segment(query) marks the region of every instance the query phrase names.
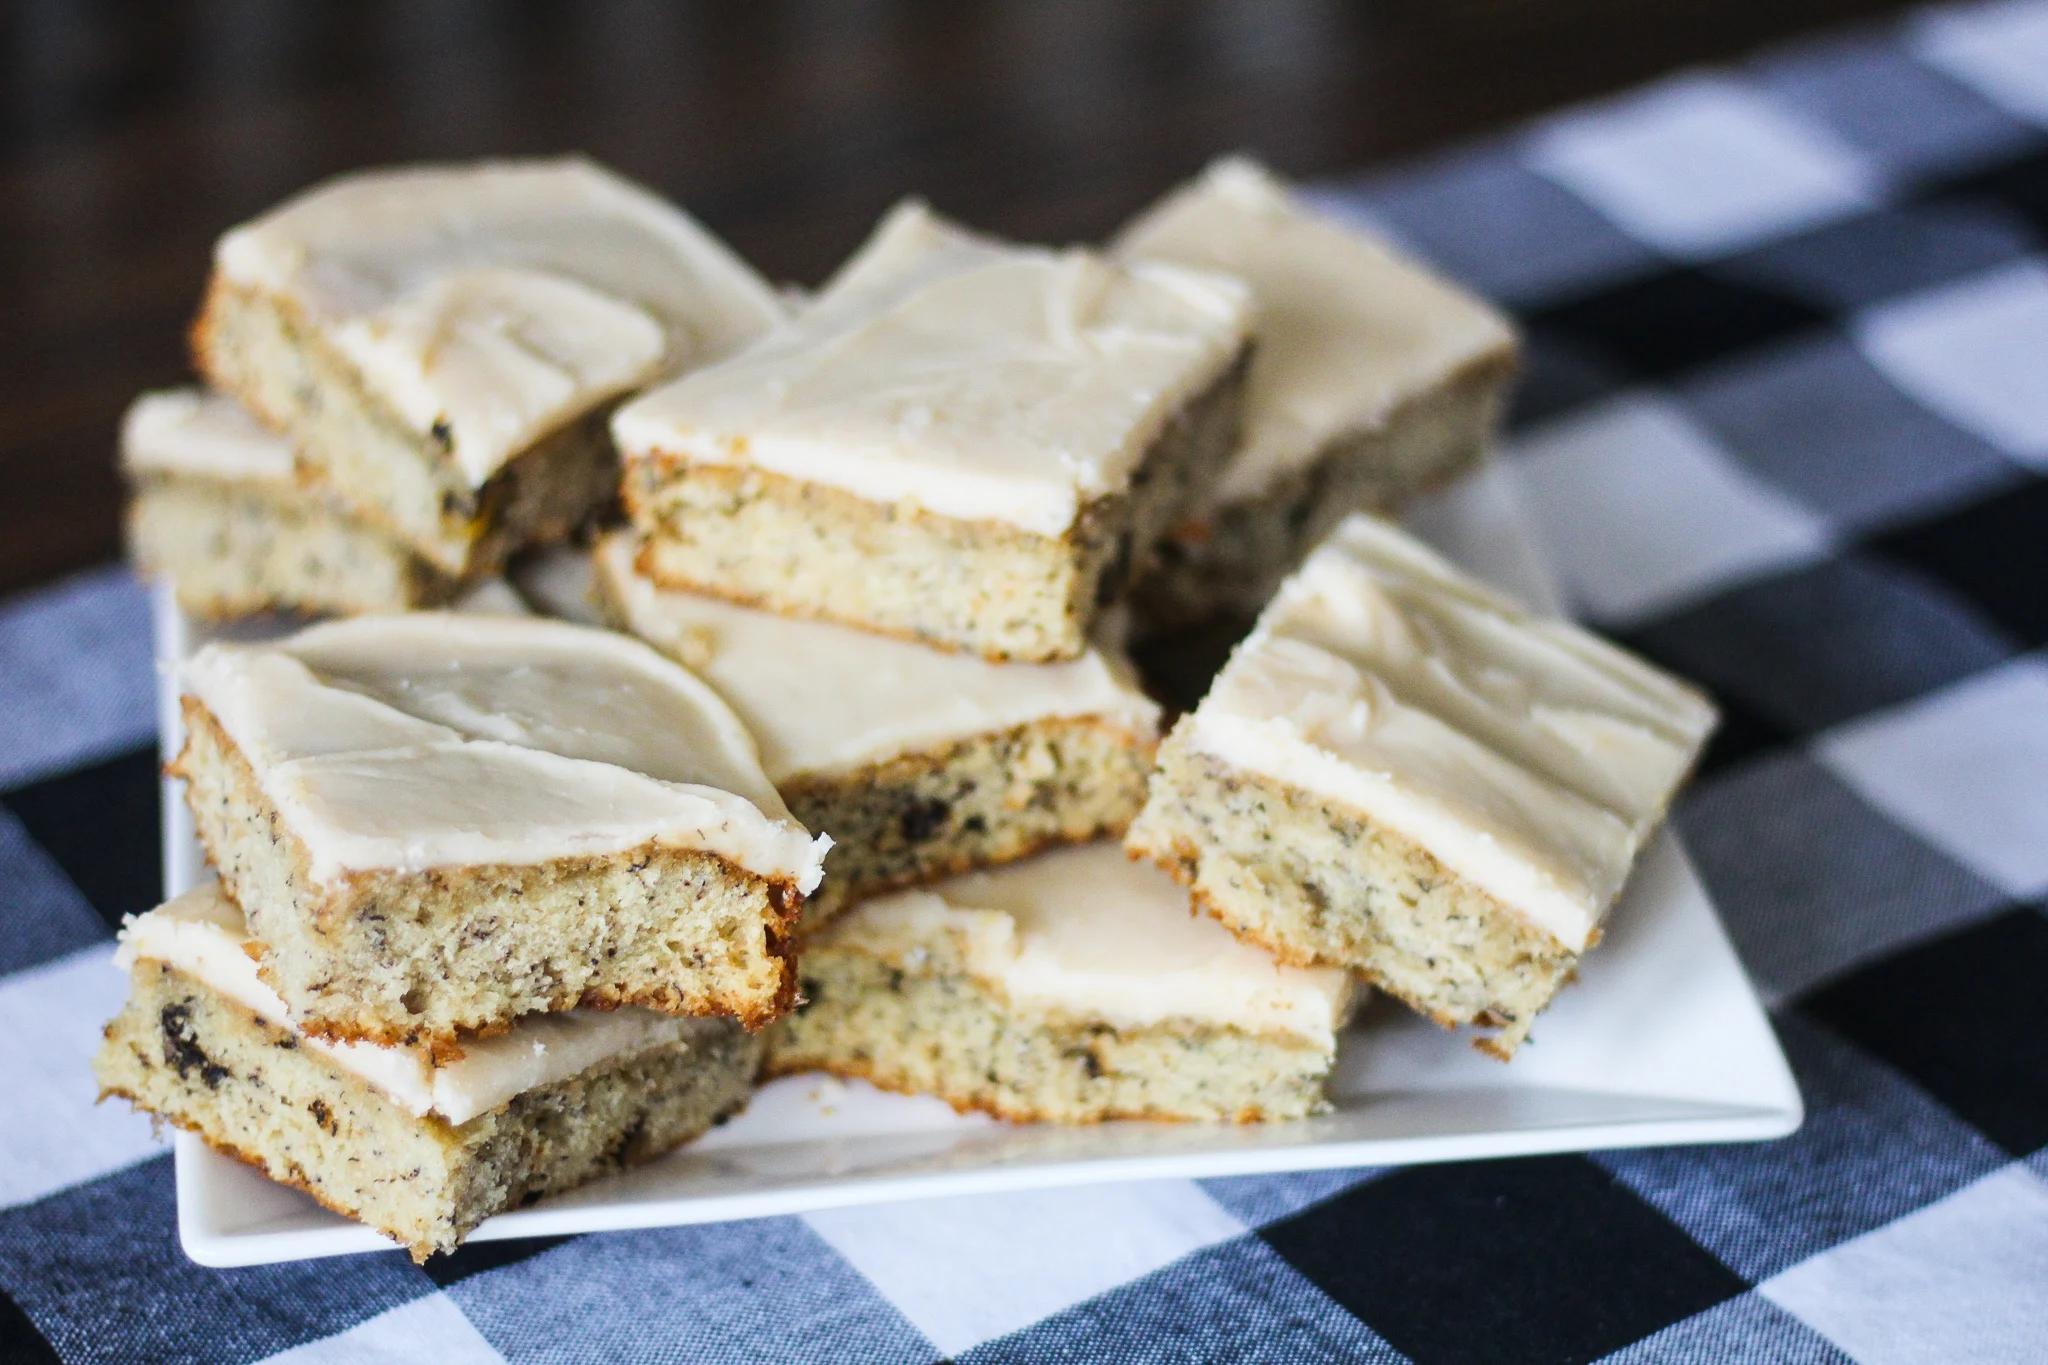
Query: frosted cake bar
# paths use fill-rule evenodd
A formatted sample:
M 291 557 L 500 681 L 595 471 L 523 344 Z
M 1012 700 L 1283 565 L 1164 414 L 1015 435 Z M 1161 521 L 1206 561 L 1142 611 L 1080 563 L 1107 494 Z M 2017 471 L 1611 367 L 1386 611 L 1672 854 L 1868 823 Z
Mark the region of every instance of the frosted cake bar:
M 1499 1030 L 1481 1045 L 1506 1058 L 1599 935 L 1599 925 L 1714 725 L 1715 711 L 1696 691 L 1566 621 L 1535 616 L 1462 573 L 1393 525 L 1360 513 L 1346 520 L 1282 588 L 1200 704 L 1165 741 L 1147 804 L 1126 841 L 1192 887 L 1197 904 L 1242 936 L 1294 962 L 1346 965 L 1445 1025 L 1479 1023 Z
M 560 538 L 615 492 L 618 468 L 604 425 L 620 395 L 736 350 L 780 321 L 783 308 L 769 286 L 684 212 L 582 159 L 414 167 L 346 175 L 310 189 L 219 240 L 207 297 L 192 338 L 201 373 L 295 442 L 299 461 L 346 502 L 453 577 L 493 570 L 518 545 Z
M 807 835 L 761 772 L 750 736 L 711 688 L 643 644 L 611 632 L 529 618 L 419 612 L 330 623 L 266 645 L 209 644 L 184 667 L 186 744 L 176 763 L 203 845 L 263 947 L 262 974 L 305 1030 L 323 1036 L 414 1046 L 502 1028 L 529 1012 L 635 1004 L 674 1014 L 728 1014 L 756 1027 L 788 1008 L 795 989 L 787 934 L 805 896 L 818 887 L 827 840 Z
M 1190 911 L 1187 894 L 1154 867 L 1130 861 L 1116 844 L 1098 842 L 867 902 L 836 919 L 806 947 L 802 965 L 804 1004 L 770 1031 L 770 1071 L 822 1070 L 1021 1121 L 1090 1122 L 1119 1117 L 1251 1122 L 1300 1117 L 1324 1108 L 1324 1087 L 1352 1001 L 1351 979 L 1341 969 L 1289 967 Z
M 596 591 L 608 617 L 696 671 L 725 697 L 756 738 L 764 769 L 800 823 L 833 837 L 831 874 L 804 912 L 807 927 L 860 896 L 1022 857 L 1048 844 L 1121 834 L 1142 804 L 1158 732 L 1158 707 L 1143 695 L 1121 654 L 1098 645 L 1071 662 L 995 663 L 828 623 L 786 618 L 700 596 L 661 589 L 635 570 L 636 541 L 621 533 L 602 540 L 595 554 Z
M 1044 661 L 1081 655 L 1099 604 L 1115 597 L 1192 495 L 1215 477 L 1235 440 L 1248 308 L 1244 287 L 1229 278 L 1155 263 L 1119 264 L 1089 251 L 1024 248 L 974 236 L 912 202 L 898 207 L 794 322 L 741 354 L 644 395 L 620 409 L 612 427 L 627 464 L 624 500 L 644 543 L 640 568 L 665 586 L 694 590 L 792 615 L 821 618 L 1004 660 Z
M 413 552 L 402 540 L 355 516 L 332 493 L 296 477 L 291 446 L 224 395 L 192 389 L 144 393 L 129 409 L 122 426 L 121 466 L 131 490 L 126 527 L 129 550 L 144 573 L 169 580 L 182 608 L 197 616 L 215 619 L 275 610 L 344 615 L 436 605 L 451 599 L 461 583 Z
M 1311 207 L 1259 166 L 1229 158 L 1131 223 L 1115 243 L 1118 254 L 1228 272 L 1246 280 L 1254 297 L 1256 343 L 1245 390 L 1242 435 L 1227 467 L 1173 531 L 1155 572 L 1135 594 L 1142 627 L 1180 624 L 1221 610 L 1254 615 L 1278 584 L 1345 514 L 1367 506 L 1390 511 L 1419 491 L 1449 481 L 1475 463 L 1496 427 L 1505 391 L 1517 368 L 1517 342 L 1510 322 L 1488 305 L 1409 260 L 1374 235 Z
M 504 1034 L 442 1050 L 328 1042 L 298 1030 L 279 996 L 260 978 L 242 912 L 210 882 L 147 914 L 129 920 L 115 962 L 131 977 L 132 997 L 108 1027 L 94 1067 L 103 1095 L 117 1095 L 396 1239 L 418 1259 L 452 1249 L 484 1218 L 660 1154 L 695 1136 L 744 1105 L 760 1061 L 762 1042 L 729 1020 L 675 1018 L 630 1007 L 608 1012 L 577 1011 L 522 1020 Z

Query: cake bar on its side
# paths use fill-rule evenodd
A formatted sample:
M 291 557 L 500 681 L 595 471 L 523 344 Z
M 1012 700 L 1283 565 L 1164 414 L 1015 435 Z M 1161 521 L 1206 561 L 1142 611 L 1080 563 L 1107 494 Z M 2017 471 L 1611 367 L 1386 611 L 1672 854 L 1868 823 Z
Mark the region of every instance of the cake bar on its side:
M 1087 252 L 1050 253 L 976 238 L 913 204 L 900 207 L 793 323 L 740 355 L 643 396 L 621 409 L 612 426 L 627 463 L 623 498 L 644 543 L 639 566 L 658 582 L 796 616 L 821 618 L 1006 662 L 1070 659 L 1084 652 L 1098 608 L 1117 598 L 1191 499 L 1217 476 L 1236 438 L 1245 338 L 1245 293 L 1233 279 L 1158 265 L 1121 266 Z
M 266 429 L 224 395 L 188 389 L 143 394 L 130 408 L 123 423 L 121 463 L 132 493 L 126 521 L 129 550 L 145 574 L 167 578 L 186 612 L 212 619 L 280 610 L 343 615 L 440 605 L 457 595 L 462 582 L 438 570 L 400 540 L 352 515 L 332 495 L 296 477 L 289 442 Z
M 1066 850 L 860 905 L 831 923 L 807 945 L 802 962 L 804 1003 L 771 1030 L 769 1070 L 777 1075 L 817 1069 L 1016 1120 L 1080 1123 L 1122 1118 L 1247 1122 L 1295 1118 L 1317 1112 L 1351 1001 L 1351 981 L 1342 971 L 1288 967 L 1189 912 L 1186 894 L 1154 869 L 1128 861 L 1114 843 Z
M 827 623 L 789 618 L 659 587 L 635 569 L 636 542 L 628 533 L 601 540 L 593 557 L 596 596 L 607 617 L 698 672 L 728 700 L 760 745 L 763 767 L 799 822 L 834 839 L 829 875 L 803 911 L 807 930 L 863 896 L 1026 856 L 1047 845 L 1121 834 L 1142 804 L 1158 732 L 1157 711 L 1118 652 L 1103 645 L 1063 664 L 994 663 Z
M 1146 806 L 1125 840 L 1191 887 L 1197 904 L 1242 936 L 1293 962 L 1346 965 L 1446 1026 L 1476 1023 L 1499 1030 L 1479 1045 L 1506 1059 L 1526 1038 L 1536 1015 L 1571 975 L 1714 725 L 1714 710 L 1699 693 L 1570 623 L 1535 616 L 1457 570 L 1404 532 L 1371 516 L 1354 515 L 1289 579 L 1203 699 L 1164 742 Z
M 1421 491 L 1454 479 L 1476 463 L 1493 433 L 1518 360 L 1514 327 L 1500 313 L 1353 225 L 1316 210 L 1260 167 L 1235 158 L 1220 161 L 1127 226 L 1115 246 L 1120 255 L 1222 271 L 1242 277 L 1254 292 L 1257 343 L 1245 392 L 1242 436 L 1228 466 L 1161 548 L 1158 571 L 1141 581 L 1133 596 L 1141 631 L 1170 628 L 1221 612 L 1250 617 L 1342 516 L 1364 507 L 1390 512 Z
M 348 1063 L 289 1026 L 274 999 L 255 1007 L 239 996 L 262 995 L 262 987 L 231 992 L 172 962 L 123 949 L 130 962 L 132 996 L 106 1030 L 93 1066 L 103 1095 L 119 1096 L 350 1217 L 369 1223 L 408 1247 L 416 1260 L 452 1249 L 485 1218 L 659 1155 L 692 1138 L 745 1105 L 760 1061 L 762 1041 L 728 1020 L 660 1020 L 652 1028 L 599 1016 L 584 1031 L 614 1035 L 611 1051 L 553 1020 L 545 1042 L 599 1054 L 555 1077 L 521 1054 L 535 1046 L 516 1030 L 497 1051 L 525 1076 L 499 1081 L 483 1110 L 454 1119 L 384 1088 L 371 1078 L 386 1073 L 436 1074 L 399 1056 L 364 1060 L 359 1046 Z M 474 1058 L 453 1068 L 477 1070 Z
M 780 321 L 783 307 L 763 280 L 677 207 L 585 161 L 567 159 L 417 167 L 349 175 L 315 187 L 223 237 L 192 342 L 197 366 L 209 380 L 296 441 L 299 461 L 361 517 L 374 521 L 451 577 L 493 572 L 519 546 L 561 539 L 616 493 L 617 463 L 605 424 L 622 394 L 733 350 Z
M 824 847 L 793 822 L 758 766 L 750 737 L 709 688 L 645 646 L 610 632 L 527 618 L 421 613 L 335 622 L 262 646 L 209 645 L 186 665 L 186 745 L 176 764 L 205 849 L 264 946 L 263 972 L 305 1029 L 324 1036 L 401 1043 L 451 1041 L 458 1031 L 497 1031 L 528 1012 L 637 1003 L 666 1013 L 731 1015 L 756 1028 L 787 1008 L 794 994 L 788 934 L 804 897 L 819 883 Z

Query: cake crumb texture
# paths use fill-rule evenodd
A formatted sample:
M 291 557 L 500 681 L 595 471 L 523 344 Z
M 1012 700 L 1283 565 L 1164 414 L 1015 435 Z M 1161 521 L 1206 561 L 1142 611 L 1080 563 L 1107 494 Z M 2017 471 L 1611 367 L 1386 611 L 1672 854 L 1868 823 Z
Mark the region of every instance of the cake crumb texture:
M 397 540 L 352 517 L 317 494 L 237 485 L 229 480 L 179 477 L 142 479 L 133 491 L 127 516 L 128 551 L 145 574 L 169 579 L 182 610 L 200 618 L 219 619 L 278 610 L 343 615 L 433 607 L 453 599 L 463 582 L 440 571 Z
M 1131 852 L 1151 858 L 1190 889 L 1196 905 L 1241 936 L 1295 965 L 1344 965 L 1446 1027 L 1477 1024 L 1496 1030 L 1478 1045 L 1505 1061 L 1525 1041 L 1535 1017 L 1570 976 L 1580 956 L 1489 895 L 1447 871 L 1418 844 L 1350 810 L 1198 753 L 1176 734 L 1163 743 L 1149 801 L 1125 839 Z

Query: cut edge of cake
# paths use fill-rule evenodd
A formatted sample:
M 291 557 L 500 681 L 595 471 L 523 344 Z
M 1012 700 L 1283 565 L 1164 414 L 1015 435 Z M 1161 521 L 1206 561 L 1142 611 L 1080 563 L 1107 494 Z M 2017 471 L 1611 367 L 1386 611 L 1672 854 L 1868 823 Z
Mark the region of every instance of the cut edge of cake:
M 962 1114 L 982 1112 L 1012 1122 L 1091 1124 L 1115 1120 L 1256 1123 L 1304 1118 L 1327 1110 L 1324 1087 L 1335 1056 L 1315 1045 L 1284 1035 L 1259 1035 L 1212 1025 L 1167 1023 L 1141 1027 L 1021 1015 L 933 944 L 915 963 L 847 948 L 808 947 L 804 959 L 805 1004 L 770 1030 L 766 1076 L 822 1072 L 900 1094 L 935 1096 Z
M 1190 891 L 1194 907 L 1295 966 L 1341 964 L 1447 1029 L 1470 1024 L 1495 1031 L 1473 1045 L 1505 1062 L 1526 1039 L 1538 1013 L 1571 978 L 1581 956 L 1599 941 L 1597 928 L 1583 949 L 1570 948 L 1505 904 L 1452 874 L 1420 844 L 1336 803 L 1194 752 L 1177 732 L 1163 742 L 1149 801 L 1126 835 L 1127 849 L 1156 863 Z
M 967 738 L 938 749 L 904 754 L 850 771 L 798 777 L 784 785 L 784 796 L 797 819 L 834 837 L 834 869 L 803 907 L 799 928 L 806 935 L 859 900 L 983 868 L 1011 863 L 1056 847 L 1123 835 L 1142 807 L 1157 743 L 1099 717 L 1058 717 Z
M 1445 378 L 1442 385 L 1404 400 L 1378 426 L 1333 437 L 1316 460 L 1280 478 L 1258 496 L 1214 506 L 1175 525 L 1156 549 L 1154 569 L 1133 584 L 1132 599 L 1137 626 L 1148 634 L 1186 626 L 1220 614 L 1254 617 L 1285 577 L 1347 515 L 1360 509 L 1392 514 L 1414 499 L 1450 485 L 1478 466 L 1497 430 L 1506 389 L 1520 367 L 1513 350 L 1478 358 Z

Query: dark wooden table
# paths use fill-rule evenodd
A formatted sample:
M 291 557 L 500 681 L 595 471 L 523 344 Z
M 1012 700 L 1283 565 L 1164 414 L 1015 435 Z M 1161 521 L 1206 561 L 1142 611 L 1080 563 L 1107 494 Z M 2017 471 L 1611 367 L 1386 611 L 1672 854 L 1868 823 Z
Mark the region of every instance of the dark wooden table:
M 1769 39 L 1898 7 L 1873 0 L 1219 0 L 1181 5 L 1145 0 L 764 0 L 666 4 L 659 0 L 511 5 L 400 0 L 363 4 L 20 0 L 0 9 L 6 74 L 0 150 L 0 592 L 38 582 L 117 553 L 119 490 L 111 459 L 117 416 L 136 390 L 185 378 L 181 337 L 217 233 L 310 181 L 343 169 L 402 160 L 581 149 L 678 198 L 774 277 L 813 283 L 831 268 L 893 198 L 914 190 L 972 224 L 1031 239 L 1093 238 L 1219 151 L 1244 148 L 1297 175 L 1327 174 L 1403 157 L 1562 102 L 1612 90 L 1682 64 L 1731 58 Z

